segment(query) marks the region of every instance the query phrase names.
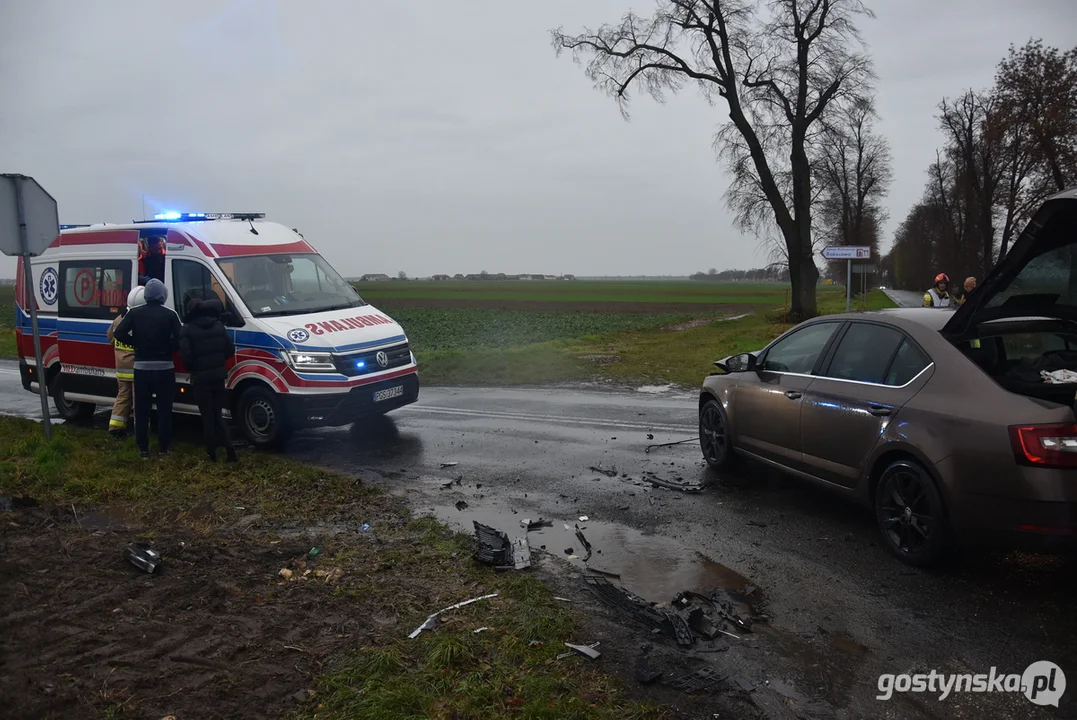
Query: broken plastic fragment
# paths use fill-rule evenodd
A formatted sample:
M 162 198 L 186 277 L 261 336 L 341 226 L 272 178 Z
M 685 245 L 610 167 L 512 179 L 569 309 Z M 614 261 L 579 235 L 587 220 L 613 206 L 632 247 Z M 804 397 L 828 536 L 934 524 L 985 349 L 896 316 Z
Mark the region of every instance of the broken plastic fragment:
M 320 549 L 317 547 L 312 547 L 308 554 L 310 556 L 316 556 L 320 553 Z
M 488 627 L 481 627 L 473 631 L 473 633 L 476 634 L 484 632 L 490 630 L 490 628 Z
M 587 516 L 580 516 L 579 519 L 580 522 L 587 522 L 589 519 L 589 517 Z
M 410 640 L 416 638 L 422 631 L 432 629 L 435 625 L 437 617 L 446 612 L 460 608 L 473 603 L 497 597 L 499 593 L 494 593 L 470 599 L 445 608 L 437 612 L 430 615 L 425 622 L 409 635 Z
M 578 654 L 589 659 L 594 660 L 599 658 L 602 654 L 596 649 L 600 643 L 595 643 L 589 646 L 572 644 L 565 642 L 565 646 L 569 648 Z
M 458 511 L 462 511 L 468 507 L 466 501 L 461 500 L 454 504 Z
M 360 528 L 361 531 L 366 532 L 364 531 L 368 531 L 371 529 L 371 525 L 366 523 L 364 523 Z
M 447 468 L 457 466 L 459 463 L 455 461 L 451 462 L 444 462 L 440 464 L 441 469 L 442 468 Z
M 136 543 L 129 546 L 125 551 L 124 556 L 134 566 L 148 573 L 154 573 L 158 567 L 161 561 L 161 554 L 148 545 L 141 543 Z
M 474 557 L 478 562 L 493 566 L 497 569 L 525 569 L 530 566 L 530 549 L 526 536 L 510 542 L 507 535 L 503 532 L 477 522 L 473 521 L 476 535 L 479 545 Z

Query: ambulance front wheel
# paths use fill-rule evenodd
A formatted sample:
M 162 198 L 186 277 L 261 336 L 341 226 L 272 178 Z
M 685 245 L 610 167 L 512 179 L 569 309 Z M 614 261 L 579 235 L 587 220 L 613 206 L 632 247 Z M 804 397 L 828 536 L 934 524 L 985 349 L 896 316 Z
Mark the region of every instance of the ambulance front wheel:
M 283 445 L 291 435 L 292 430 L 278 396 L 266 387 L 255 385 L 245 390 L 240 397 L 237 404 L 236 420 L 237 424 L 250 443 L 257 447 L 270 447 L 277 448 Z

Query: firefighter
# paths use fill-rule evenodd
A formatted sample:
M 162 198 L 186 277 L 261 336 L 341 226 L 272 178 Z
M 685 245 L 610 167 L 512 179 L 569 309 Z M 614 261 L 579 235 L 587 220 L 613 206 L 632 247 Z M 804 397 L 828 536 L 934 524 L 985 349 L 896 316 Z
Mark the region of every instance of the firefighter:
M 132 412 L 134 371 L 134 347 L 123 343 L 114 336 L 114 331 L 130 309 L 144 304 L 144 288 L 138 285 L 129 292 L 126 306 L 114 320 L 107 331 L 107 338 L 114 346 L 116 373 L 118 388 L 109 423 L 109 435 L 120 440 L 127 436 L 127 426 Z
M 924 294 L 923 307 L 948 308 L 953 306 L 952 299 L 948 292 L 949 282 L 948 276 L 944 273 L 940 273 L 935 278 L 935 283 L 933 287 Z

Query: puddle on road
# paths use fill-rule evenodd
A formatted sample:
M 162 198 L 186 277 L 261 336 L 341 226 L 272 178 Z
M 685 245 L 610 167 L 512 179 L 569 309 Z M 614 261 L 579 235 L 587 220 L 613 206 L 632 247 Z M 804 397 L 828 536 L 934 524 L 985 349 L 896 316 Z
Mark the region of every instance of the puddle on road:
M 582 570 L 587 569 L 603 574 L 612 573 L 621 577 L 613 578 L 631 592 L 649 601 L 667 603 L 681 591 L 690 590 L 705 594 L 719 588 L 738 594 L 751 584 L 746 577 L 668 538 L 643 533 L 624 525 L 593 520 L 580 521 L 578 517 L 546 517 L 554 526 L 532 530 L 526 533 L 533 551 L 545 546 L 547 552 L 570 562 Z M 537 516 L 487 507 L 458 509 L 454 506 L 440 506 L 427 510 L 439 519 L 467 532 L 473 532 L 473 520 L 500 530 L 511 538 L 521 536 L 526 532 L 520 524 L 523 519 L 539 520 Z M 593 550 L 587 563 L 582 562 L 587 550 L 574 534 L 577 524 Z
M 664 385 L 647 385 L 636 388 L 637 392 L 648 394 L 663 394 L 671 391 L 673 388 L 673 384 L 666 384 Z

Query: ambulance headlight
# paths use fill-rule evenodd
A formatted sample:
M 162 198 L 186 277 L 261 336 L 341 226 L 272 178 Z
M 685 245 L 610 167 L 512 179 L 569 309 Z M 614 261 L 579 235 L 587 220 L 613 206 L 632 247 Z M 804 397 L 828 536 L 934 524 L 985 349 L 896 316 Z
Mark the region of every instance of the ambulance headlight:
M 336 367 L 331 354 L 329 353 L 298 351 L 288 351 L 287 355 L 290 363 L 294 369 L 304 371 L 335 371 Z

